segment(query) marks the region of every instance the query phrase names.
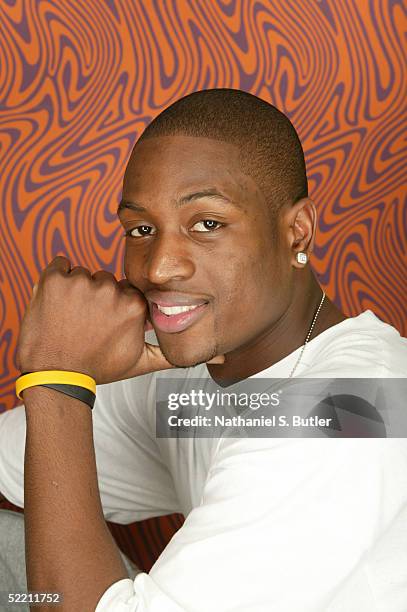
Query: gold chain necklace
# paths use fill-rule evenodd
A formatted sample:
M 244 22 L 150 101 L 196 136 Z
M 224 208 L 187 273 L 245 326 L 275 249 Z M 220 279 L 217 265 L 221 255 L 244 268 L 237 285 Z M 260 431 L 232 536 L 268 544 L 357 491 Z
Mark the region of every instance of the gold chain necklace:
M 309 340 L 316 322 L 322 306 L 326 295 L 324 291 L 323 290 L 323 294 L 317 310 L 315 314 L 310 328 L 299 356 L 296 363 L 295 364 L 289 375 L 289 378 L 293 377 L 293 375 L 297 368 L 300 362 L 304 352 L 306 346 Z

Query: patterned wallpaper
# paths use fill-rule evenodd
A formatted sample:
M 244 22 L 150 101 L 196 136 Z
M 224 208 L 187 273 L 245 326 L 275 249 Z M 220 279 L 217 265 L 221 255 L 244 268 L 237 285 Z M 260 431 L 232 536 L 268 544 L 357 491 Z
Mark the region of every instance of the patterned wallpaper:
M 19 403 L 14 394 L 16 344 L 20 322 L 39 272 L 57 253 L 67 255 L 74 265 L 86 265 L 93 272 L 103 267 L 121 277 L 124 240 L 115 212 L 120 195 L 122 177 L 131 148 L 146 124 L 172 101 L 192 91 L 214 87 L 229 87 L 245 89 L 275 104 L 289 116 L 300 134 L 306 154 L 310 191 L 319 209 L 319 230 L 312 263 L 322 285 L 344 312 L 352 316 L 368 308 L 406 334 L 406 245 L 405 168 L 402 137 L 406 118 L 406 63 L 402 42 L 407 20 L 400 0 L 0 0 L 0 173 L 1 191 L 0 260 L 0 412 Z

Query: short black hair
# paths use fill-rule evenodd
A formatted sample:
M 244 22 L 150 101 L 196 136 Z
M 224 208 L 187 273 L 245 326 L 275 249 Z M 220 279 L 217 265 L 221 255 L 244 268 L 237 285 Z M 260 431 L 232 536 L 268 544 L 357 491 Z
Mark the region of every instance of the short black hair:
M 252 94 L 236 89 L 218 88 L 194 92 L 176 101 L 160 113 L 147 127 L 135 145 L 145 139 L 158 136 L 183 135 L 212 138 L 238 145 L 245 170 L 254 178 L 274 213 L 285 203 L 293 203 L 308 195 L 307 177 L 303 150 L 298 136 L 294 127 L 288 118 L 274 106 Z

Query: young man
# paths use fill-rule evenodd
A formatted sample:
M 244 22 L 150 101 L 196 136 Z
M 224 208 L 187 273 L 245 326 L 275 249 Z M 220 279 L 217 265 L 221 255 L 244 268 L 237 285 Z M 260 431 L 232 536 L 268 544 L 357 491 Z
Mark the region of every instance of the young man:
M 246 92 L 219 89 L 194 93 L 173 104 L 153 121 L 136 144 L 126 170 L 118 214 L 126 234 L 125 280 L 118 282 L 107 272 L 92 274 L 59 256 L 43 271 L 25 315 L 19 339 L 19 366 L 22 372 L 69 371 L 90 375 L 99 385 L 93 412 L 81 401 L 40 385 L 23 391 L 24 405 L 1 416 L 0 427 L 1 470 L 0 488 L 9 500 L 25 508 L 28 590 L 62 592 L 67 610 L 176 612 L 185 611 L 373 611 L 400 612 L 407 607 L 406 513 L 407 501 L 407 444 L 403 439 L 205 438 L 155 438 L 155 383 L 160 377 L 211 378 L 223 387 L 250 377 L 405 377 L 407 346 L 397 331 L 368 312 L 347 319 L 322 292 L 307 262 L 313 247 L 316 222 L 315 206 L 308 197 L 303 152 L 293 126 L 279 110 Z M 172 512 L 183 512 L 186 519 L 149 574 L 140 573 L 131 581 L 103 518 L 125 523 Z M 146 326 L 154 328 L 148 334 L 149 344 L 143 343 Z M 26 439 L 23 489 L 24 432 Z

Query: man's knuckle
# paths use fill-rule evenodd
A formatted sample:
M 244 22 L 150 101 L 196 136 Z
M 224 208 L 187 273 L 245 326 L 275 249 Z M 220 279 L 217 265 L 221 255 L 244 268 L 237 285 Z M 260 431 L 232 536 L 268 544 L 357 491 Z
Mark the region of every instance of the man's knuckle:
M 67 257 L 59 255 L 58 255 L 49 263 L 46 269 L 46 270 L 50 271 L 56 269 L 56 270 L 65 271 L 70 269 L 70 261 Z
M 58 255 L 53 258 L 53 259 L 50 263 L 50 265 L 54 263 L 58 263 L 60 262 L 62 263 L 69 262 L 69 260 L 66 256 Z
M 116 280 L 113 274 L 105 270 L 99 270 L 92 275 L 93 280 L 97 281 L 97 282 L 107 286 L 112 285 L 112 286 L 116 286 Z
M 83 287 L 88 287 L 90 283 L 90 277 L 84 274 L 75 274 L 75 275 L 70 278 L 69 279 L 70 284 L 71 282 L 74 286 Z
M 61 272 L 57 269 L 53 268 L 46 271 L 43 276 L 42 281 L 44 285 L 52 284 L 56 284 L 60 282 L 63 278 Z
M 74 266 L 71 271 L 70 274 L 72 276 L 81 276 L 86 278 L 90 278 L 91 275 L 89 270 L 86 268 L 82 266 Z

